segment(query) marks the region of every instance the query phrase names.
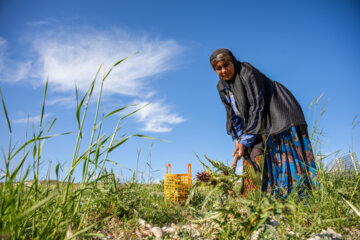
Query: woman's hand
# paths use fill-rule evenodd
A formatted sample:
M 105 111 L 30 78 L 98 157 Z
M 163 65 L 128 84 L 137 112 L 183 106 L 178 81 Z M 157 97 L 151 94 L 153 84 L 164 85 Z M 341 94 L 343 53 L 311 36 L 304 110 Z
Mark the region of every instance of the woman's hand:
M 238 154 L 238 157 L 239 159 L 244 155 L 246 147 L 238 141 L 236 141 L 235 144 L 235 148 L 233 154 L 232 152 L 232 156 L 236 156 L 234 155 Z
M 246 148 L 245 145 L 242 144 L 237 141 L 235 143 L 235 149 L 232 155 L 234 157 L 233 160 L 232 164 L 231 165 L 231 169 L 236 170 L 237 162 L 244 154 Z

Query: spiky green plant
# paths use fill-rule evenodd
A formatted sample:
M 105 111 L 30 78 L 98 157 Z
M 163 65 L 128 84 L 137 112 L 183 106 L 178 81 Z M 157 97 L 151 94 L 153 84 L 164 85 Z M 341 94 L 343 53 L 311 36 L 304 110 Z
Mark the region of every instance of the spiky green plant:
M 210 166 L 206 164 L 197 156 L 197 157 L 206 170 L 199 177 L 209 177 L 205 183 L 216 183 L 206 185 L 211 188 L 207 193 L 203 201 L 201 208 L 196 209 L 192 209 L 194 215 L 199 216 L 194 222 L 212 222 L 218 225 L 216 236 L 222 239 L 246 239 L 265 222 L 272 216 L 279 215 L 282 211 L 292 209 L 291 203 L 286 204 L 280 203 L 270 196 L 259 194 L 249 194 L 248 198 L 242 197 L 240 193 L 240 185 L 239 181 L 243 176 L 235 174 L 233 170 L 222 162 L 212 160 L 205 155 L 205 159 L 210 163 Z M 191 204 L 194 192 L 202 186 L 196 183 L 188 199 L 188 204 Z

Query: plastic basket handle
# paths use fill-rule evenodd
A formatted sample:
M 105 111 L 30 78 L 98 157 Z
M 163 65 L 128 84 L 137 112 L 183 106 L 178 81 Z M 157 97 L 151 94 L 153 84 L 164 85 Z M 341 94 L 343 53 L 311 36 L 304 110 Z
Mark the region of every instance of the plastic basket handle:
M 191 175 L 191 164 L 189 162 L 188 167 L 188 174 Z
M 171 164 L 169 163 L 168 162 L 166 170 L 166 174 L 171 173 Z M 168 169 L 170 166 L 170 171 L 168 173 Z

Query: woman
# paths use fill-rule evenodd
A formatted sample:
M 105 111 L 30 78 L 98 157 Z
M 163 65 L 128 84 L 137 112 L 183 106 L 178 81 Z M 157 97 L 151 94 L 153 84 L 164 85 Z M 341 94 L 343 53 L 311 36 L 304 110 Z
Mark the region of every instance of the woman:
M 248 176 L 244 182 L 243 194 L 247 193 L 249 189 L 255 189 L 256 182 L 254 178 L 248 178 L 253 173 L 259 174 L 263 170 L 262 183 L 262 190 L 285 198 L 291 191 L 296 190 L 301 194 L 305 187 L 311 188 L 315 185 L 316 167 L 307 131 L 307 125 L 301 107 L 291 92 L 279 83 L 271 80 L 247 62 L 238 62 L 230 50 L 222 48 L 214 51 L 210 57 L 210 62 L 220 79 L 217 86 L 218 91 L 226 110 L 226 129 L 228 134 L 232 136 L 235 141 L 234 158 L 231 167 L 235 170 L 238 160 L 243 156 L 243 167 Z

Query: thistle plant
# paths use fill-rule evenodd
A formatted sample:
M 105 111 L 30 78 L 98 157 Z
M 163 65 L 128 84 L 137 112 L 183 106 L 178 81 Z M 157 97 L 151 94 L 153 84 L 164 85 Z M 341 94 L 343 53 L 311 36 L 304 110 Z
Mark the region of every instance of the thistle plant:
M 237 195 L 234 190 L 234 187 L 241 177 L 240 175 L 235 174 L 233 170 L 220 161 L 216 161 L 212 160 L 205 155 L 206 160 L 212 165 L 212 169 L 207 165 L 196 155 L 201 164 L 203 165 L 206 170 L 202 172 L 197 174 L 197 179 L 198 177 L 199 182 L 203 182 L 207 183 L 208 182 L 220 190 L 225 194 L 229 194 L 236 199 Z
M 284 211 L 291 211 L 294 206 L 290 203 L 283 204 L 270 196 L 265 195 L 261 193 L 261 188 L 256 189 L 254 193 L 249 193 L 247 197 L 240 196 L 241 182 L 238 181 L 246 175 L 238 175 L 229 167 L 222 162 L 212 160 L 205 155 L 205 158 L 210 165 L 206 164 L 196 155 L 198 159 L 204 167 L 205 170 L 197 174 L 197 182 L 189 195 L 188 204 L 192 204 L 191 203 L 196 191 L 200 189 L 203 184 L 212 190 L 205 191 L 206 195 L 202 203 L 201 208 L 197 209 L 192 209 L 194 215 L 199 216 L 194 222 L 212 222 L 218 225 L 217 230 L 217 236 L 221 239 L 248 239 L 254 231 L 258 229 L 263 224 L 271 218 L 269 217 L 278 215 Z M 251 172 L 249 174 L 256 174 Z

